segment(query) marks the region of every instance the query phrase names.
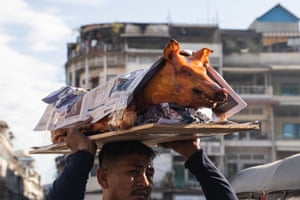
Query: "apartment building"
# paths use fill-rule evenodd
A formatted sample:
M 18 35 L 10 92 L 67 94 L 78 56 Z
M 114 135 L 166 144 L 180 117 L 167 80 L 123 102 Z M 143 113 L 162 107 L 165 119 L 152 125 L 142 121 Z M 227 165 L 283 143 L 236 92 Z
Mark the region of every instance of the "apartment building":
M 244 168 L 255 165 L 265 163 L 291 155 L 300 151 L 300 79 L 300 46 L 299 19 L 281 5 L 278 4 L 256 19 L 247 30 L 224 30 L 215 25 L 150 23 L 111 23 L 84 25 L 80 29 L 80 33 L 76 42 L 68 44 L 68 57 L 65 67 L 67 84 L 88 89 L 94 88 L 99 84 L 121 74 L 140 68 L 149 67 L 161 54 L 166 43 L 172 38 L 178 40 L 184 49 L 196 50 L 204 47 L 213 48 L 214 52 L 210 57 L 211 65 L 221 73 L 225 79 L 248 104 L 247 108 L 231 118 L 232 121 L 244 122 L 260 120 L 261 126 L 261 131 L 236 132 L 225 136 L 206 138 L 202 140 L 202 146 L 221 170 L 229 177 Z M 200 195 L 198 184 L 182 166 L 183 159 L 179 156 L 172 152 L 164 152 L 154 163 L 158 169 L 155 179 L 155 185 L 164 190 L 154 189 L 153 198 L 160 199 L 178 199 Z M 98 188 L 92 187 L 96 183 L 92 177 L 87 187 L 88 193 L 87 199 L 93 199 L 101 193 Z
M 300 82 L 299 78 L 300 72 L 300 45 L 299 18 L 284 8 L 282 5 L 278 4 L 256 19 L 250 26 L 248 30 L 222 30 L 221 35 L 223 47 L 223 76 L 248 104 L 247 108 L 234 117 L 233 120 L 238 121 L 246 121 L 259 120 L 261 123 L 261 131 L 257 132 L 246 132 L 235 134 L 225 136 L 225 171 L 229 176 L 242 169 L 247 167 L 272 161 L 300 152 L 300 137 L 299 133 L 300 117 Z
M 43 193 L 43 189 L 41 183 L 40 176 L 37 172 L 33 165 L 34 160 L 29 155 L 22 151 L 14 151 L 12 145 L 13 133 L 9 129 L 9 127 L 5 121 L 0 121 L 0 199 L 3 200 L 12 200 L 10 199 L 19 200 L 32 199 L 37 200 L 41 200 L 44 198 Z

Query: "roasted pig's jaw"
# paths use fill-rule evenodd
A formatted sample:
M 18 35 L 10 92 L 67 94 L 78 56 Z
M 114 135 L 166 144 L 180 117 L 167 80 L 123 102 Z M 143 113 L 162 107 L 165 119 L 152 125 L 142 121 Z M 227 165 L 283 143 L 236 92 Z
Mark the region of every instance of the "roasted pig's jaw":
M 222 88 L 220 89 L 216 92 L 214 94 L 212 97 L 210 97 L 203 92 L 199 90 L 194 88 L 193 90 L 192 88 L 192 93 L 197 96 L 197 103 L 194 104 L 196 104 L 195 107 L 203 107 L 214 108 L 219 104 L 225 103 L 227 100 L 228 93 L 226 89 Z
M 225 103 L 227 101 L 228 95 L 228 91 L 224 88 L 222 88 L 216 92 L 215 95 L 214 100 L 219 103 Z

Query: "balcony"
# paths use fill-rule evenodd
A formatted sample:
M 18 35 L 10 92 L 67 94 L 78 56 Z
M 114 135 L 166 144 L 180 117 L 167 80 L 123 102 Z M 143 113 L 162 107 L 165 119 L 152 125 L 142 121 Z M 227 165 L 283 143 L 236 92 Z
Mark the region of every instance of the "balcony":
M 222 144 L 221 146 L 221 140 L 217 141 L 218 140 L 214 141 L 201 141 L 201 147 L 208 155 L 213 156 L 223 156 L 224 154 L 224 148 Z
M 275 143 L 277 151 L 294 151 L 299 152 L 300 150 L 300 139 L 292 139 L 288 140 L 284 139 L 277 139 Z
M 235 92 L 244 97 L 255 98 L 268 98 L 272 97 L 272 90 L 273 90 L 272 86 L 258 85 L 238 85 L 232 84 L 231 86 Z
M 272 146 L 272 143 L 270 138 L 269 140 L 266 132 L 252 131 L 246 131 L 244 132 L 238 132 L 226 135 L 225 136 L 225 146 L 238 146 L 257 147 L 268 147 Z
M 293 52 L 281 53 L 283 52 L 275 53 L 267 53 L 263 52 L 263 53 L 256 54 L 258 53 L 233 53 L 223 57 L 223 62 L 225 66 L 253 66 L 258 65 L 256 66 L 275 65 L 299 65 L 300 63 L 300 59 L 299 52 Z
M 275 95 L 272 97 L 281 104 L 279 105 L 292 105 L 299 106 L 300 104 L 300 95 L 291 96 Z
M 93 50 L 95 51 L 86 54 L 84 53 L 68 59 L 67 65 L 69 65 L 74 64 L 74 65 L 77 70 L 79 69 L 83 69 L 85 67 L 86 61 L 88 65 L 90 67 L 104 66 L 104 63 L 109 66 L 124 66 L 126 62 L 125 55 L 123 52 L 107 52 L 105 53 L 101 50 Z

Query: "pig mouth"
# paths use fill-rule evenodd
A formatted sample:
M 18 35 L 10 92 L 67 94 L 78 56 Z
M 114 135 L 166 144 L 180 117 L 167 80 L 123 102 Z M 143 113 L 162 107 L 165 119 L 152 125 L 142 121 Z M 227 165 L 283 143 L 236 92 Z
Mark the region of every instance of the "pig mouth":
M 202 91 L 199 90 L 194 88 L 193 90 L 192 88 L 193 93 L 197 95 L 201 100 L 201 102 L 204 104 L 201 106 L 207 106 L 211 108 L 215 108 L 218 104 L 219 103 L 224 103 L 226 101 L 226 97 L 225 96 L 227 95 L 225 95 L 222 97 L 221 98 L 218 94 L 214 99 L 211 98 Z

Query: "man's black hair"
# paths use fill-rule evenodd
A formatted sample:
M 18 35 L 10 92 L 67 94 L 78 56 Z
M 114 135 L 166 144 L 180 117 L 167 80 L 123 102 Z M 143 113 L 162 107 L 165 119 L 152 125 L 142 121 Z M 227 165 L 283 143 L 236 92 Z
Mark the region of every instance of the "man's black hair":
M 104 159 L 105 160 L 112 160 L 116 159 L 121 156 L 132 154 L 139 154 L 147 156 L 151 161 L 155 158 L 156 154 L 154 150 L 140 141 L 132 140 L 134 141 L 122 141 L 105 143 L 102 147 L 101 151 L 99 153 L 98 157 L 99 163 L 99 167 L 102 167 Z

